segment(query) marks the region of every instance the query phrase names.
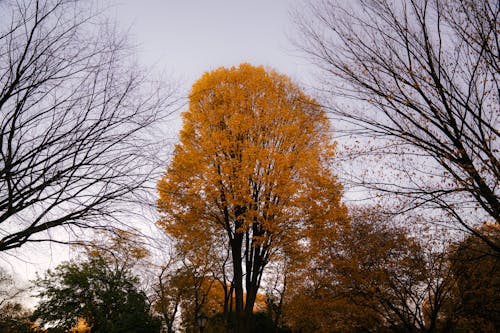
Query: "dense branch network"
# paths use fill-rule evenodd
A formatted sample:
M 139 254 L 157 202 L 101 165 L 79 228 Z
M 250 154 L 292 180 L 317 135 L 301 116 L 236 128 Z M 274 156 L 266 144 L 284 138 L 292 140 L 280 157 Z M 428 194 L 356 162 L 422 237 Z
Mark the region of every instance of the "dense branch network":
M 99 23 L 100 17 L 83 4 L 62 0 L 37 0 L 25 4 L 21 2 L 3 3 L 1 8 L 12 15 L 12 20 L 1 20 L 0 36 L 0 251 L 16 248 L 30 241 L 38 241 L 51 238 L 44 232 L 59 226 L 93 227 L 104 226 L 103 222 L 123 208 L 114 204 L 132 200 L 145 185 L 155 166 L 145 158 L 148 152 L 147 129 L 166 115 L 170 93 L 148 83 L 146 76 L 128 65 L 130 57 L 126 41 L 105 24 Z
M 430 207 L 444 210 L 449 218 L 495 247 L 494 243 L 473 229 L 478 222 L 493 221 L 500 224 L 500 202 L 498 190 L 500 176 L 499 143 L 499 69 L 500 51 L 499 23 L 500 7 L 498 1 L 481 1 L 459 0 L 450 1 L 430 0 L 388 1 L 384 0 L 360 0 L 351 8 L 339 1 L 313 1 L 311 7 L 312 19 L 301 19 L 300 30 L 303 34 L 301 46 L 323 71 L 327 80 L 326 91 L 357 102 L 352 108 L 328 103 L 333 116 L 343 121 L 347 130 L 364 137 L 361 145 L 371 141 L 363 149 L 364 155 L 389 155 L 391 167 L 403 181 L 396 182 L 366 177 L 360 179 L 360 184 L 382 192 L 395 194 L 409 198 L 413 207 Z M 380 146 L 372 145 L 374 138 Z

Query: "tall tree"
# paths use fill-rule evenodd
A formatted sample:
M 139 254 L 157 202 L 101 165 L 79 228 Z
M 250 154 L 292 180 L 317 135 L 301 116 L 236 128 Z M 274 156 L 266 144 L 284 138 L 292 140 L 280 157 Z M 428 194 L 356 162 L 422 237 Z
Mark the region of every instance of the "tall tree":
M 164 86 L 152 84 L 146 72 L 134 68 L 130 50 L 125 38 L 114 32 L 109 24 L 105 24 L 101 15 L 93 11 L 91 2 L 60 0 L 43 0 L 25 1 L 0 1 L 0 251 L 16 248 L 28 242 L 38 242 L 52 238 L 47 232 L 59 227 L 105 227 L 128 207 L 122 203 L 138 200 L 139 191 L 144 190 L 158 164 L 147 154 L 152 145 L 151 127 L 168 112 L 167 102 L 172 94 Z
M 184 247 L 197 247 L 224 239 L 231 252 L 232 276 L 239 333 L 245 331 L 251 316 L 264 269 L 275 251 L 299 242 L 307 236 L 308 230 L 324 225 L 333 225 L 345 219 L 346 209 L 340 202 L 341 188 L 328 165 L 334 153 L 334 147 L 329 132 L 329 123 L 323 110 L 286 77 L 273 71 L 243 63 L 240 67 L 222 68 L 206 73 L 193 86 L 189 99 L 189 110 L 183 114 L 184 125 L 170 165 L 158 185 L 159 195 L 159 209 L 162 215 L 160 223 Z
M 323 72 L 326 80 L 325 90 L 330 94 L 346 97 L 337 100 L 354 102 L 351 107 L 330 104 L 332 115 L 348 123 L 346 128 L 370 140 L 383 138 L 378 147 L 368 143 L 364 152 L 372 156 L 382 154 L 391 156 L 391 169 L 401 172 L 401 181 L 381 179 L 373 170 L 365 177 L 359 179 L 361 185 L 409 198 L 413 207 L 426 207 L 442 209 L 459 226 L 480 237 L 498 252 L 500 248 L 477 228 L 477 222 L 491 221 L 500 224 L 500 202 L 499 195 L 500 165 L 498 151 L 500 146 L 499 117 L 500 93 L 500 3 L 494 0 L 360 0 L 351 2 L 338 0 L 312 0 L 308 11 L 302 11 L 299 17 L 299 29 L 302 34 L 301 47 Z

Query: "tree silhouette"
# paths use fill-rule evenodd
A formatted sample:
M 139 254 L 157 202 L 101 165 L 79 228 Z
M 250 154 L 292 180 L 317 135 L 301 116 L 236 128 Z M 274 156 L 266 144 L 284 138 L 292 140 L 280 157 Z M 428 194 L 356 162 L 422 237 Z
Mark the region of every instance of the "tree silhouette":
M 69 228 L 100 228 L 109 226 L 109 221 L 116 220 L 116 214 L 125 211 L 128 205 L 122 204 L 136 201 L 157 166 L 148 152 L 154 142 L 148 139 L 152 126 L 168 113 L 167 101 L 171 95 L 164 87 L 152 85 L 146 73 L 134 68 L 125 38 L 117 34 L 83 2 L 60 0 L 36 0 L 32 1 L 9 1 L 0 3 L 1 14 L 0 27 L 0 251 L 16 248 L 28 242 L 55 240 L 46 232 L 62 226 Z

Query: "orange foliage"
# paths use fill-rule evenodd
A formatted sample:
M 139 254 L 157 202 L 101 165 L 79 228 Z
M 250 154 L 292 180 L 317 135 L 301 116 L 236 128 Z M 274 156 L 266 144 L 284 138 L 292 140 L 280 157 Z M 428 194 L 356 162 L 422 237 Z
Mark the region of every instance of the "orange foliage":
M 355 332 L 370 328 L 382 332 L 389 324 L 402 327 L 413 319 L 414 312 L 419 310 L 411 302 L 411 293 L 421 287 L 423 264 L 419 245 L 406 234 L 405 230 L 391 227 L 380 213 L 373 209 L 354 211 L 351 223 L 340 230 L 336 234 L 319 232 L 311 236 L 310 243 L 304 257 L 297 263 L 288 269 L 287 289 L 284 306 L 285 320 L 290 327 L 301 332 L 330 332 L 334 331 Z
M 96 238 L 90 242 L 85 250 L 86 253 L 89 258 L 100 258 L 105 259 L 108 263 L 129 268 L 134 266 L 142 261 L 150 255 L 149 251 L 141 243 L 137 241 L 137 235 L 131 231 L 123 230 L 115 230 L 113 234 L 105 232 L 98 233 Z
M 79 318 L 78 323 L 77 325 L 69 330 L 69 332 L 74 333 L 90 333 L 91 331 L 91 327 L 88 326 L 84 318 Z
M 452 247 L 450 259 L 451 269 L 455 277 L 456 286 L 453 291 L 453 296 L 447 315 L 451 324 L 461 331 L 499 332 L 500 328 L 500 258 L 497 252 L 480 239 L 470 234 L 466 239 Z M 495 223 L 484 224 L 478 231 L 497 246 L 500 246 L 500 226 Z
M 276 251 L 294 247 L 313 230 L 327 230 L 346 220 L 346 210 L 340 201 L 342 188 L 330 168 L 335 147 L 329 133 L 329 122 L 323 110 L 286 77 L 273 71 L 244 64 L 229 69 L 221 68 L 205 74 L 193 86 L 189 101 L 189 110 L 183 114 L 183 128 L 170 165 L 158 184 L 159 198 L 158 206 L 162 216 L 159 224 L 178 241 L 179 246 L 183 251 L 198 248 L 214 249 L 208 245 L 224 239 L 231 250 L 237 312 L 241 312 L 243 305 L 243 283 L 248 296 L 244 306 L 247 313 L 251 313 L 264 268 Z

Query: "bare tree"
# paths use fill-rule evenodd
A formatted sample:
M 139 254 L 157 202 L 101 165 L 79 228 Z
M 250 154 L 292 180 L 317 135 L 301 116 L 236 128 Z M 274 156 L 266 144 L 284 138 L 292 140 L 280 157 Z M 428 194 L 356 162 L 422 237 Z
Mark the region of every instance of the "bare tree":
M 162 316 L 163 321 L 168 333 L 176 332 L 174 324 L 179 313 L 183 295 L 183 291 L 181 287 L 176 285 L 172 281 L 174 277 L 173 274 L 169 274 L 168 270 L 171 269 L 171 261 L 166 265 L 161 267 L 157 283 L 154 289 L 156 306 L 157 310 Z
M 109 226 L 110 220 L 118 220 L 121 212 L 141 197 L 149 180 L 158 178 L 151 174 L 158 169 L 150 155 L 151 129 L 169 113 L 172 94 L 170 88 L 154 82 L 132 62 L 132 54 L 126 40 L 92 8 L 92 3 L 70 0 L 14 0 L 0 3 L 0 252 L 16 248 L 26 243 L 49 240 L 58 241 L 47 232 L 59 227 L 101 228 Z
M 500 201 L 498 192 L 500 173 L 499 155 L 500 77 L 500 3 L 495 0 L 360 0 L 356 1 L 312 0 L 307 13 L 298 16 L 299 29 L 302 34 L 298 44 L 321 70 L 325 79 L 323 88 L 341 104 L 328 103 L 332 116 L 339 122 L 338 130 L 346 129 L 364 137 L 360 142 L 366 154 L 391 156 L 391 165 L 403 179 L 382 179 L 368 176 L 358 177 L 358 183 L 383 193 L 396 194 L 407 199 L 411 204 L 410 208 L 439 208 L 455 225 L 480 237 L 499 252 L 498 246 L 473 227 L 480 222 L 491 221 L 500 224 Z M 369 144 L 377 139 L 378 145 Z

